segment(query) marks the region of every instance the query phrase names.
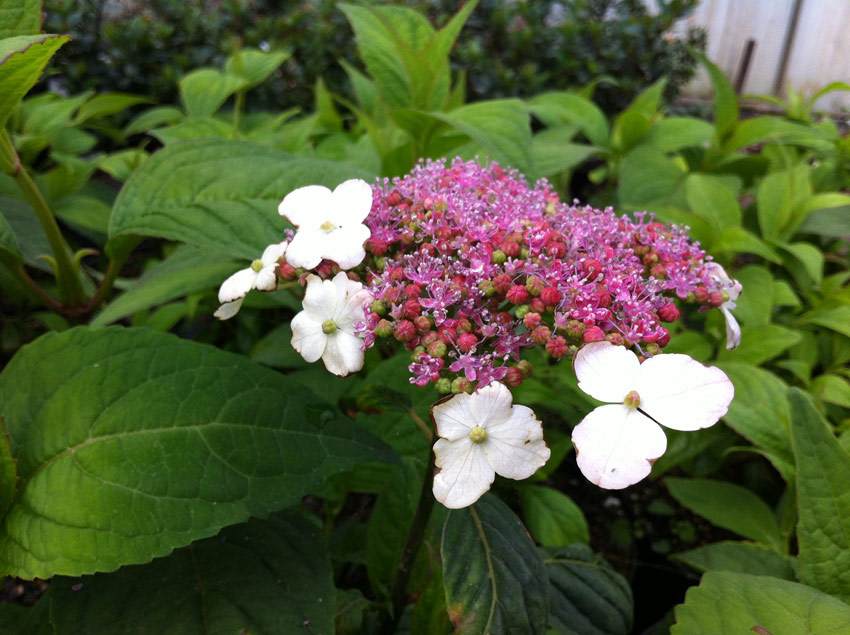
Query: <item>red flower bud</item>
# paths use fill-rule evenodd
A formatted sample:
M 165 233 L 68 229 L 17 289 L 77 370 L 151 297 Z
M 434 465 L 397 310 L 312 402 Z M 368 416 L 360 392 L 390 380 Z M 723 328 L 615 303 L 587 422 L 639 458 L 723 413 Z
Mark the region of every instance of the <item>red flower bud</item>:
M 412 299 L 404 302 L 402 311 L 403 317 L 410 318 L 414 318 L 421 313 L 421 306 L 418 300 Z
M 601 341 L 605 339 L 605 333 L 599 327 L 595 326 L 590 326 L 585 329 L 583 333 L 583 339 L 585 343 L 593 342 L 597 341 Z
M 561 292 L 555 286 L 548 286 L 541 291 L 539 297 L 546 306 L 555 306 L 559 304 L 563 297 Z
M 457 345 L 459 349 L 462 353 L 467 353 L 479 342 L 476 336 L 470 333 L 464 333 L 459 335 L 457 339 Z
M 546 344 L 546 351 L 553 357 L 557 359 L 563 357 L 569 352 L 569 348 L 565 339 L 559 335 L 548 340 Z
M 515 367 L 509 367 L 503 380 L 505 384 L 511 387 L 517 387 L 521 385 L 524 379 L 523 373 L 519 368 Z
M 598 260 L 590 258 L 584 261 L 582 266 L 583 272 L 588 279 L 595 280 L 599 275 L 603 273 L 602 264 Z
M 386 201 L 387 205 L 391 206 L 396 206 L 403 202 L 403 198 L 397 190 L 393 190 L 388 196 L 387 194 Z
M 542 345 L 546 345 L 551 335 L 551 329 L 545 325 L 541 325 L 536 327 L 532 332 L 531 337 L 533 341 L 537 344 Z
M 530 312 L 525 315 L 523 319 L 523 323 L 527 329 L 532 330 L 540 324 L 542 320 L 541 314 L 534 312 Z
M 668 303 L 659 308 L 658 315 L 661 320 L 665 322 L 674 322 L 680 317 L 680 313 L 678 309 L 674 303 Z
M 503 273 L 495 276 L 493 280 L 493 284 L 496 292 L 500 294 L 506 294 L 511 287 L 513 283 L 511 277 L 507 274 Z
M 396 321 L 393 327 L 394 337 L 401 342 L 409 342 L 416 339 L 416 330 L 413 322 L 406 320 Z
M 518 305 L 525 304 L 529 299 L 529 294 L 525 287 L 520 285 L 513 285 L 507 292 L 506 299 L 514 305 Z

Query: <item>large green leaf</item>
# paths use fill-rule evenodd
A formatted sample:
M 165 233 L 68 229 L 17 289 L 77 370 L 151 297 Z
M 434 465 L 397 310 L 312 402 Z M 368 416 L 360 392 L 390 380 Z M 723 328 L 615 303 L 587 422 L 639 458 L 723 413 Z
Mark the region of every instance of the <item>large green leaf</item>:
M 758 575 L 765 575 L 796 581 L 795 570 L 792 558 L 778 553 L 770 548 L 754 543 L 731 541 L 703 545 L 691 550 L 675 554 L 671 558 L 687 565 L 701 572 L 712 571 L 728 571 Z
M 633 617 L 633 602 L 631 590 L 627 581 L 621 576 L 600 556 L 595 556 L 587 545 L 577 544 L 561 548 L 541 550 L 549 582 L 550 604 L 549 627 L 564 635 L 625 635 L 631 632 Z
M 741 343 L 737 349 L 730 351 L 725 349 L 718 352 L 718 360 L 746 362 L 755 365 L 761 364 L 780 355 L 789 348 L 800 342 L 802 337 L 799 331 L 775 324 L 760 324 L 751 326 L 747 325 L 742 326 Z
M 796 208 L 803 204 L 812 195 L 812 186 L 810 180 L 810 171 L 808 165 L 799 165 L 794 168 L 769 174 L 762 179 L 757 190 L 757 209 L 759 225 L 764 238 L 775 238 L 779 236 L 784 228 L 792 221 Z
M 246 48 L 239 51 L 227 59 L 225 69 L 228 74 L 243 79 L 245 88 L 257 85 L 268 79 L 282 63 L 290 57 L 291 53 L 285 50 L 267 52 L 256 49 Z
M 696 51 L 696 55 L 707 70 L 714 88 L 714 119 L 718 137 L 722 139 L 732 132 L 738 123 L 739 114 L 738 99 L 733 86 L 720 69 L 700 53 Z
M 737 432 L 761 448 L 768 458 L 788 482 L 794 479 L 794 459 L 791 447 L 789 423 L 790 413 L 787 398 L 787 385 L 775 375 L 766 370 L 742 363 L 726 362 L 719 365 L 734 383 L 736 397 L 731 403 L 729 411 L 724 418 L 725 423 Z
M 43 34 L 12 37 L 0 40 L 0 86 L 4 87 L 0 93 L 0 128 L 4 127 L 13 110 L 36 82 L 42 71 L 55 52 L 70 39 L 69 36 Z
M 755 632 L 761 635 L 844 635 L 850 622 L 850 606 L 835 598 L 804 585 L 771 577 L 727 572 L 709 572 L 704 575 L 699 586 L 688 589 L 684 604 L 675 607 L 676 623 L 670 631 L 671 635 L 711 635 Z
M 263 515 L 298 502 L 303 495 L 322 486 L 326 478 L 364 461 L 394 460 L 387 447 L 348 420 L 335 418 L 326 405 L 286 378 L 238 356 L 146 329 L 76 329 L 59 334 L 48 334 L 20 350 L 0 376 L 0 398 L 18 466 L 19 489 L 0 531 L 0 572 L 28 578 L 110 571 L 123 564 L 142 563 L 253 515 Z
M 553 488 L 538 486 L 527 486 L 520 489 L 520 499 L 524 518 L 530 532 L 537 542 L 546 546 L 561 547 L 576 543 L 589 543 L 589 529 L 583 512 L 568 496 Z
M 553 128 L 566 124 L 574 124 L 579 126 L 585 136 L 596 146 L 605 147 L 609 145 L 610 128 L 607 119 L 602 111 L 590 100 L 583 96 L 567 92 L 553 92 L 536 96 L 528 102 L 529 110 L 549 127 Z
M 718 233 L 727 227 L 740 225 L 742 213 L 735 194 L 719 177 L 705 174 L 692 173 L 688 176 L 685 182 L 685 189 L 688 205 L 692 211 L 709 222 Z
M 42 0 L 4 0 L 0 6 L 0 39 L 23 35 L 37 35 L 41 29 L 43 17 L 42 12 Z
M 750 265 L 735 272 L 734 276 L 742 285 L 746 292 L 741 294 L 737 301 L 737 306 L 735 310 L 735 316 L 743 323 L 749 325 L 764 325 L 769 323 L 772 315 L 773 303 L 773 277 L 769 270 L 764 267 Z
M 320 184 L 332 187 L 349 178 L 370 179 L 370 174 L 346 164 L 297 157 L 275 149 L 242 141 L 207 139 L 182 142 L 157 152 L 135 171 L 120 192 L 114 206 L 110 228 L 110 237 L 130 233 L 174 239 L 249 260 L 257 258 L 265 246 L 282 239 L 285 225 L 275 209 L 283 197 L 295 188 L 311 184 Z
M 497 161 L 504 167 L 517 169 L 524 173 L 531 173 L 533 164 L 531 133 L 528 112 L 523 102 L 515 99 L 485 101 L 463 106 L 448 113 L 431 112 L 430 115 L 448 124 L 468 136 L 488 153 L 491 159 Z
M 850 305 L 834 301 L 830 301 L 816 307 L 812 310 L 799 317 L 799 324 L 814 324 L 821 326 L 850 337 Z
M 791 389 L 789 396 L 792 414 L 792 438 L 797 467 L 797 501 L 799 517 L 798 532 L 800 575 L 802 581 L 846 601 L 850 598 L 850 491 L 847 486 L 850 481 L 850 454 L 841 447 L 826 423 L 813 406 L 808 396 L 798 389 Z
M 50 593 L 39 602 L 49 603 L 52 624 L 58 633 L 131 633 L 155 635 L 251 633 L 257 635 L 274 635 L 304 633 L 333 633 L 335 595 L 332 570 L 320 532 L 316 525 L 297 512 L 285 512 L 264 521 L 252 519 L 248 523 L 227 528 L 218 536 L 201 541 L 149 564 L 124 567 L 119 572 L 74 578 L 57 578 L 52 583 Z
M 758 496 L 748 489 L 728 482 L 691 478 L 667 478 L 665 482 L 672 496 L 683 505 L 707 519 L 714 524 L 769 546 L 780 552 L 785 550 L 778 525 L 772 511 Z
M 5 418 L 0 414 L 0 518 L 7 511 L 14 497 L 17 486 L 17 465 L 12 454 L 9 438 L 6 431 Z
M 443 572 L 448 612 L 458 634 L 514 633 L 545 634 L 548 606 L 545 568 L 521 522 L 507 506 L 492 494 L 486 494 L 474 506 L 450 512 L 444 526 L 442 546 Z
M 709 123 L 699 119 L 684 117 L 666 117 L 656 122 L 642 141 L 665 152 L 672 152 L 691 147 L 700 147 L 711 140 L 714 133 L 714 127 Z
M 202 68 L 194 71 L 183 77 L 179 83 L 181 99 L 189 115 L 199 117 L 211 116 L 216 113 L 230 96 L 248 85 L 248 80 L 238 76 L 225 73 L 213 68 Z
M 618 197 L 622 207 L 642 210 L 648 207 L 667 203 L 671 200 L 671 196 L 682 184 L 685 174 L 680 166 L 659 150 L 649 146 L 641 145 L 625 156 L 620 167 L 620 178 L 618 186 Z
M 193 293 L 217 286 L 238 268 L 237 262 L 211 251 L 185 245 L 177 249 L 167 258 L 144 273 L 134 285 L 126 290 L 111 303 L 91 322 L 91 326 L 103 326 L 142 310 L 150 308 Z

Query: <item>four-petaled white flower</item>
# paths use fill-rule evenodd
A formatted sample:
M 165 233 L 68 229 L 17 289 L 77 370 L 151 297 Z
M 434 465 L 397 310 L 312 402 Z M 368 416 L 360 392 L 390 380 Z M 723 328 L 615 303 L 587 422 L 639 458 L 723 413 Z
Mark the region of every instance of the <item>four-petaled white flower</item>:
M 279 205 L 278 211 L 298 228 L 287 253 L 287 262 L 294 267 L 313 269 L 324 259 L 333 260 L 342 269 L 347 270 L 360 264 L 365 257 L 364 243 L 371 237 L 371 231 L 362 223 L 370 212 L 372 204 L 372 189 L 364 180 L 354 179 L 343 182 L 332 192 L 326 187 L 315 185 L 298 188 L 287 195 Z
M 611 404 L 599 406 L 584 418 L 573 430 L 572 440 L 577 452 L 577 462 L 581 471 L 589 480 L 606 489 L 620 489 L 638 482 L 650 473 L 652 463 L 666 451 L 666 437 L 659 424 L 675 430 L 690 431 L 708 427 L 715 423 L 726 413 L 734 395 L 734 386 L 722 370 L 706 366 L 684 354 L 659 354 L 641 363 L 635 354 L 623 347 L 606 342 L 593 342 L 582 347 L 575 356 L 574 365 L 579 388 L 594 398 Z
M 721 286 L 721 290 L 728 294 L 729 299 L 721 304 L 720 309 L 725 318 L 727 341 L 726 347 L 729 351 L 735 348 L 740 344 L 741 338 L 741 329 L 731 310 L 736 308 L 736 302 L 742 290 L 742 285 L 736 280 L 729 277 L 722 266 L 714 262 L 708 262 L 706 266 L 709 276 Z
M 274 291 L 277 286 L 276 268 L 279 261 L 284 255 L 287 249 L 287 242 L 271 244 L 264 251 L 260 259 L 254 260 L 250 267 L 239 271 L 230 276 L 221 286 L 219 292 L 219 300 L 221 305 L 214 315 L 221 320 L 228 320 L 237 314 L 247 293 L 254 289 L 265 291 Z
M 461 508 L 471 505 L 490 489 L 497 473 L 504 477 L 519 480 L 527 478 L 536 472 L 550 458 L 550 451 L 545 442 L 541 424 L 530 408 L 512 404 L 512 394 L 504 384 L 494 382 L 472 394 L 460 393 L 437 403 L 430 409 L 439 438 L 434 446 L 435 464 L 441 471 L 434 476 L 433 491 L 435 498 L 448 508 Z
M 350 280 L 344 272 L 340 272 L 331 280 L 324 280 L 311 273 L 307 278 L 307 285 L 303 301 L 304 309 L 293 318 L 291 325 L 293 334 L 291 342 L 296 351 L 308 362 L 314 362 L 321 358 L 330 372 L 342 377 L 361 369 L 364 362 L 363 340 L 355 334 L 355 324 L 365 319 L 364 305 L 372 301 L 372 297 L 361 283 Z

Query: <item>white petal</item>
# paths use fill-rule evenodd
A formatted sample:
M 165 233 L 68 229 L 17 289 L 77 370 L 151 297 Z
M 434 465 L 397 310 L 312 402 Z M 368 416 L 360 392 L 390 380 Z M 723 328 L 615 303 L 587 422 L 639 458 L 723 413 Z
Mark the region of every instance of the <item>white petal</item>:
M 306 311 L 301 311 L 292 319 L 291 324 L 293 334 L 291 342 L 294 349 L 308 362 L 315 362 L 324 354 L 327 342 L 327 336 L 322 329 L 321 323 L 312 319 Z
M 337 186 L 333 192 L 332 215 L 329 219 L 336 225 L 343 226 L 362 223 L 372 209 L 373 195 L 371 187 L 367 182 L 359 179 L 350 179 Z
M 468 438 L 471 431 L 477 424 L 469 410 L 471 395 L 465 393 L 461 393 L 446 398 L 435 403 L 431 409 L 431 415 L 435 423 L 438 436 L 448 441 L 456 441 L 464 438 Z
M 509 419 L 500 423 L 486 426 L 487 436 L 482 445 L 491 465 L 500 476 L 518 480 L 528 478 L 544 465 L 550 456 L 550 451 L 545 442 L 541 423 L 530 408 L 520 405 L 513 405 Z
M 344 272 L 339 272 L 333 279 L 333 283 L 337 290 L 338 298 L 337 306 L 332 318 L 338 327 L 347 331 L 353 333 L 353 324 L 365 319 L 364 305 L 372 301 L 372 296 L 360 282 L 349 280 Z
M 243 297 L 231 302 L 226 302 L 219 307 L 214 314 L 215 317 L 221 320 L 228 320 L 235 316 L 239 311 L 243 302 Z
M 227 303 L 243 297 L 254 288 L 254 282 L 258 273 L 249 267 L 249 268 L 238 271 L 225 280 L 221 285 L 218 296 L 219 302 L 223 303 Z
M 363 340 L 356 336 L 339 329 L 332 334 L 327 336 L 327 342 L 322 359 L 327 369 L 334 374 L 343 377 L 353 372 L 359 371 L 363 366 L 365 353 L 362 349 Z
M 313 274 L 307 276 L 307 284 L 302 304 L 306 313 L 315 321 L 320 324 L 335 316 L 340 299 L 339 290 L 331 280 L 324 280 Z
M 508 420 L 512 414 L 512 395 L 509 389 L 503 384 L 499 382 L 494 382 L 470 395 L 468 408 L 475 425 L 482 427 L 489 432 L 491 428 Z
M 328 188 L 318 185 L 311 185 L 296 189 L 289 193 L 279 205 L 278 210 L 279 214 L 285 217 L 293 224 L 299 227 L 307 227 L 312 226 L 317 227 L 327 220 L 328 215 L 332 208 L 332 193 Z
M 286 251 L 286 259 L 289 264 L 296 268 L 301 267 L 307 269 L 313 269 L 322 261 L 322 239 L 325 234 L 324 230 L 307 228 L 298 230 L 293 239 L 289 244 Z
M 272 244 L 266 247 L 261 257 L 261 260 L 264 266 L 276 265 L 280 259 L 284 257 L 288 244 L 285 240 L 284 242 Z
M 348 270 L 360 264 L 365 257 L 364 244 L 372 234 L 366 225 L 358 224 L 348 227 L 342 227 L 325 234 L 321 241 L 320 252 L 323 258 L 336 262 L 341 269 Z
M 265 291 L 274 291 L 277 287 L 277 282 L 276 265 L 265 267 L 258 272 L 253 286 L 258 290 Z
M 659 423 L 676 430 L 695 430 L 711 426 L 726 413 L 734 395 L 734 386 L 720 368 L 706 366 L 684 354 L 659 354 L 642 363 L 637 390 L 640 396 L 640 408 Z
M 456 441 L 438 440 L 434 446 L 436 465 L 442 470 L 434 476 L 433 491 L 435 498 L 448 508 L 456 509 L 470 506 L 489 490 L 496 475 L 479 444 L 473 443 L 468 437 Z
M 636 410 L 620 405 L 606 405 L 598 407 L 585 417 L 573 430 L 572 440 L 577 452 L 577 465 L 586 478 L 597 485 L 607 489 L 621 489 L 638 482 L 649 475 L 653 461 L 662 455 L 666 449 L 667 440 L 660 427 Z
M 614 345 L 606 341 L 585 344 L 576 354 L 574 361 L 574 368 L 579 388 L 592 397 L 598 400 L 611 403 L 621 403 L 629 392 L 636 389 L 637 379 L 640 369 L 640 364 L 635 354 L 623 347 Z
M 729 309 L 724 304 L 720 308 L 725 318 L 726 326 L 726 335 L 727 341 L 726 346 L 727 350 L 732 350 L 738 347 L 741 341 L 741 329 L 736 319 Z

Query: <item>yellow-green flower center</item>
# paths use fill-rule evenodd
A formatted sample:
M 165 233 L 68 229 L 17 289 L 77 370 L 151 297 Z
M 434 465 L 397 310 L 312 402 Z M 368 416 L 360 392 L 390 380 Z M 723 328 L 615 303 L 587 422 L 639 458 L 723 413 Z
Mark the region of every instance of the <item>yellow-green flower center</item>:
M 335 224 L 332 221 L 328 220 L 321 225 L 320 224 L 320 228 L 326 232 L 330 232 L 335 228 Z
M 264 267 L 262 260 L 258 259 L 255 260 L 251 262 L 251 269 L 256 272 L 260 272 Z
M 481 443 L 487 438 L 487 434 L 486 430 L 479 426 L 475 426 L 471 431 L 469 435 L 470 439 L 475 443 Z
M 626 396 L 624 400 L 625 405 L 630 408 L 635 408 L 639 407 L 641 402 L 640 397 L 637 391 L 630 391 Z
M 322 330 L 324 334 L 328 335 L 332 334 L 337 330 L 337 326 L 331 318 L 322 323 Z

